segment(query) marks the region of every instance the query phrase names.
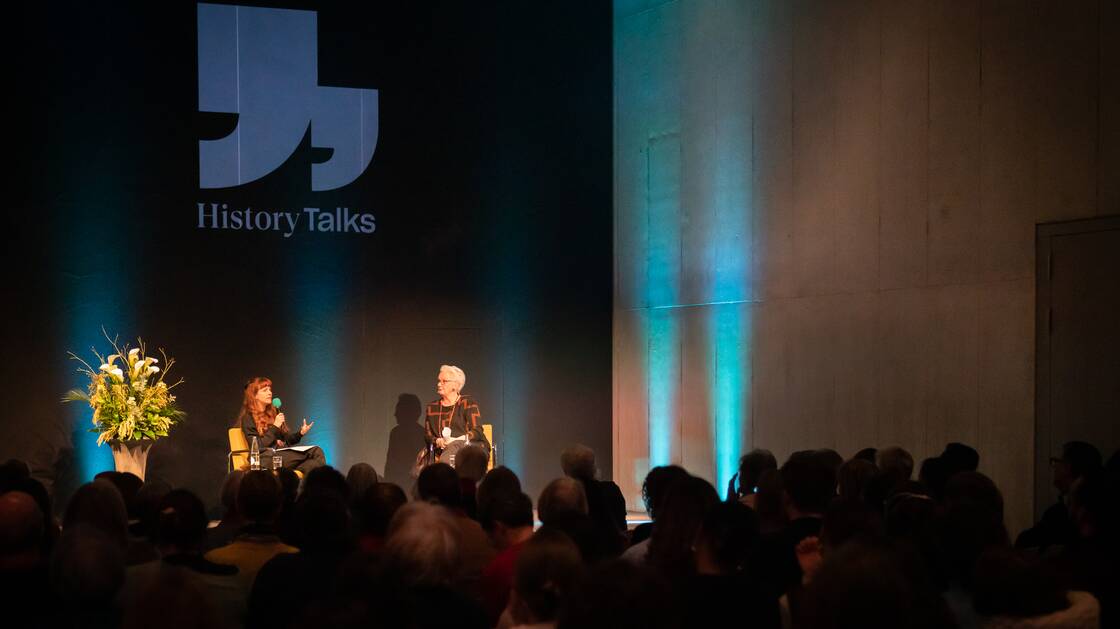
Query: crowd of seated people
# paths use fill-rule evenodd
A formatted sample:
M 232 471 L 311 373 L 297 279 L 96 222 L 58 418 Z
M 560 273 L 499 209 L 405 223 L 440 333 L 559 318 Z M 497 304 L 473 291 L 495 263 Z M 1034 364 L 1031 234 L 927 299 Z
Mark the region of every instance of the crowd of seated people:
M 465 451 L 459 470 L 442 463 L 426 466 L 409 489 L 381 481 L 373 467 L 360 462 L 345 474 L 324 465 L 301 479 L 287 471 L 233 471 L 221 487 L 222 518 L 212 523 L 199 496 L 161 482 L 109 471 L 79 488 L 56 517 L 50 495 L 19 460 L 0 466 L 0 586 L 8 600 L 5 626 L 210 628 L 367 627 L 413 628 L 620 627 L 899 628 L 1120 627 L 1120 533 L 1117 453 L 1106 462 L 1092 445 L 1071 441 L 1051 463 L 1059 499 L 1036 524 L 1013 539 L 1006 527 L 1001 490 L 981 471 L 979 452 L 958 442 L 919 464 L 903 448 L 863 449 L 846 460 L 834 450 L 799 450 L 781 462 L 764 449 L 749 452 L 723 498 L 711 483 L 678 466 L 653 467 L 641 487 L 650 522 L 628 530 L 625 503 L 617 484 L 599 479 L 592 450 L 576 445 L 562 452 L 558 475 L 535 499 L 525 493 L 516 472 L 503 466 L 487 471 Z

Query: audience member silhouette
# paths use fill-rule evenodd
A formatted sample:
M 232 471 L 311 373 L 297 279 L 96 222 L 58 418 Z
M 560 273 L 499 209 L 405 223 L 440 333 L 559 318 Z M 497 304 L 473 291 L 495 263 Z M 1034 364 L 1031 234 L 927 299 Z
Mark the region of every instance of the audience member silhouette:
M 706 480 L 692 476 L 681 479 L 669 486 L 663 497 L 649 546 L 648 564 L 673 584 L 692 576 L 696 571 L 695 542 L 704 516 L 711 507 L 719 502 L 719 497 L 715 489 Z
M 838 472 L 837 492 L 839 497 L 844 500 L 852 500 L 867 501 L 866 491 L 870 482 L 878 473 L 878 469 L 875 464 L 861 458 L 854 458 L 845 462 L 840 468 Z
M 561 467 L 564 475 L 582 482 L 588 500 L 589 514 L 593 521 L 605 531 L 612 531 L 619 537 L 621 542 L 626 530 L 626 504 L 620 488 L 613 481 L 597 479 L 598 471 L 594 450 L 581 444 L 577 444 L 565 449 L 561 456 Z
M 352 500 L 356 500 L 359 496 L 363 495 L 368 488 L 379 483 L 379 478 L 377 473 L 373 466 L 367 463 L 361 462 L 352 465 L 348 471 L 346 477 L 346 482 L 348 486 L 348 494 Z
M 775 628 L 780 625 L 777 605 L 773 599 L 765 596 L 759 584 L 767 575 L 758 573 L 750 563 L 760 539 L 758 518 L 753 510 L 738 501 L 713 504 L 705 514 L 696 537 L 695 572 L 679 590 L 681 615 L 688 619 L 689 625 L 710 627 L 746 624 L 760 629 Z
M 477 596 L 478 580 L 484 567 L 493 559 L 495 551 L 489 539 L 478 522 L 470 518 L 462 509 L 461 488 L 458 476 L 454 468 L 444 463 L 438 463 L 424 467 L 417 480 L 417 491 L 420 499 L 440 505 L 448 510 L 457 529 L 460 542 L 458 553 L 460 557 L 460 576 L 463 586 L 469 595 Z
M 488 472 L 479 483 L 476 492 L 476 501 L 478 520 L 486 530 L 489 526 L 489 508 L 494 501 L 511 499 L 522 493 L 520 481 L 514 472 L 505 466 L 498 466 Z
M 1061 457 L 1051 458 L 1050 465 L 1052 476 L 1052 483 L 1059 493 L 1058 501 L 1047 508 L 1039 522 L 1033 527 L 1022 532 L 1015 541 L 1016 548 L 1038 548 L 1044 552 L 1051 546 L 1063 546 L 1071 543 L 1077 535 L 1074 524 L 1070 516 L 1068 501 L 1075 485 L 1088 475 L 1103 471 L 1102 458 L 1099 450 L 1090 444 L 1080 441 L 1073 441 L 1063 444 Z
M 400 487 L 391 483 L 379 483 L 366 489 L 353 506 L 357 535 L 356 545 L 364 553 L 375 555 L 381 552 L 390 522 L 398 509 L 407 503 L 407 497 Z
M 291 625 L 313 604 L 327 599 L 337 586 L 336 579 L 342 564 L 353 548 L 349 510 L 344 498 L 333 491 L 321 491 L 302 495 L 297 504 L 297 519 L 299 523 L 301 545 L 298 553 L 281 553 L 274 556 L 262 565 L 253 583 L 248 599 L 248 612 L 246 625 L 248 629 L 275 627 L 279 624 Z M 300 584 L 295 595 L 284 596 L 282 617 L 276 617 L 278 594 L 296 583 Z
M 498 551 L 494 558 L 482 571 L 480 592 L 482 604 L 492 625 L 496 623 L 507 604 L 514 579 L 514 567 L 519 556 L 534 533 L 534 522 L 531 499 L 525 494 L 519 494 L 494 501 L 489 507 L 487 532 L 493 541 L 493 545 Z
M 584 566 L 578 548 L 566 535 L 554 530 L 543 530 L 526 541 L 516 560 L 509 603 L 509 617 L 516 626 L 525 627 L 554 626 L 563 607 L 584 573 Z
M 308 475 L 301 492 L 298 477 L 263 471 L 232 474 L 223 485 L 224 520 L 211 530 L 202 502 L 191 492 L 110 472 L 81 487 L 67 503 L 59 535 L 46 491 L 17 461 L 0 465 L 0 585 L 11 599 L 9 614 L 30 610 L 43 626 L 142 627 L 447 627 L 656 627 L 741 625 L 771 627 L 1076 627 L 1115 626 L 1120 557 L 1117 454 L 1106 468 L 1093 446 L 1072 442 L 1053 463 L 1066 528 L 1057 541 L 1023 550 L 1012 549 L 1004 519 L 1002 495 L 991 479 L 975 471 L 977 451 L 956 442 L 923 463 L 916 482 L 910 455 L 896 446 L 875 451 L 881 470 L 868 460 L 871 448 L 846 463 L 832 450 L 795 451 L 778 470 L 765 450 L 748 453 L 726 503 L 708 482 L 672 465 L 652 469 L 642 485 L 653 536 L 636 531 L 626 561 L 612 560 L 621 536 L 609 486 L 595 478 L 594 453 L 582 446 L 567 449 L 560 459 L 565 476 L 549 483 L 537 500 L 542 527 L 534 532 L 532 503 L 514 472 L 502 466 L 483 475 L 437 463 L 424 469 L 415 483 L 416 501 L 409 503 L 399 486 L 380 482 L 369 465 L 354 465 L 347 477 L 326 466 Z M 203 556 L 204 544 L 234 530 L 238 535 Z M 477 522 L 465 512 L 464 488 L 476 496 Z M 149 544 L 158 561 L 137 561 L 141 544 Z M 286 514 L 288 534 L 277 537 L 280 514 Z M 130 492 L 132 524 L 128 507 L 118 485 Z
M 754 509 L 761 478 L 765 472 L 777 469 L 777 460 L 769 450 L 761 449 L 755 449 L 740 458 L 738 472 L 730 482 L 728 499 L 739 498 L 746 505 Z
M 226 545 L 212 550 L 205 554 L 206 559 L 216 563 L 237 566 L 239 582 L 247 594 L 261 566 L 277 554 L 298 552 L 297 548 L 282 542 L 276 532 L 275 521 L 281 506 L 281 486 L 271 471 L 258 470 L 247 472 L 241 480 L 237 495 L 238 510 L 247 522 L 234 540 Z M 321 467 L 315 471 L 326 469 Z
M 241 470 L 234 470 L 228 474 L 223 482 L 220 493 L 220 501 L 222 508 L 221 518 L 217 526 L 208 529 L 205 545 L 208 550 L 224 546 L 232 541 L 246 522 L 237 508 L 237 496 L 239 487 L 245 473 Z
M 652 522 L 638 525 L 631 533 L 630 546 L 623 554 L 623 558 L 629 561 L 637 563 L 644 563 L 648 553 L 648 541 L 658 516 L 658 509 L 667 488 L 678 480 L 685 478 L 689 475 L 682 467 L 673 465 L 653 467 L 647 474 L 642 484 L 642 496 L 646 511 Z

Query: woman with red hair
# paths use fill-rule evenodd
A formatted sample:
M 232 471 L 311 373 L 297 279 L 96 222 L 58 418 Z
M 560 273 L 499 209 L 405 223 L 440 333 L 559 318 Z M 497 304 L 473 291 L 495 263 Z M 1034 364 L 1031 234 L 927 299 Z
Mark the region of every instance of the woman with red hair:
M 296 449 L 286 449 L 291 446 L 296 446 L 312 427 L 315 422 L 308 423 L 305 418 L 299 430 L 289 430 L 284 415 L 274 406 L 270 379 L 263 377 L 257 377 L 248 381 L 245 387 L 242 408 L 237 420 L 245 435 L 247 443 L 251 444 L 253 436 L 257 438 L 261 453 L 262 467 L 268 468 L 273 454 L 279 454 L 282 458 L 284 467 L 297 470 L 306 476 L 311 470 L 326 464 L 324 452 L 317 446 L 303 447 Z

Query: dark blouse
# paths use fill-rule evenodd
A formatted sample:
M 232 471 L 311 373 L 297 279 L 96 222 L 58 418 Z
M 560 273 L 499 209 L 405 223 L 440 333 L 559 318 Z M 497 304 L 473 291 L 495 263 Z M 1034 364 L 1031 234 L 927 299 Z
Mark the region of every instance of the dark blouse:
M 478 404 L 471 397 L 463 395 L 452 407 L 443 406 L 439 400 L 428 403 L 426 410 L 425 425 L 425 438 L 428 444 L 434 443 L 437 438 L 442 436 L 443 427 L 449 427 L 451 431 L 451 437 L 457 437 L 468 433 L 471 442 L 482 442 L 488 450 L 489 446 L 482 427 L 481 418 Z
M 303 436 L 299 430 L 291 430 L 283 431 L 271 423 L 263 435 L 258 432 L 255 421 L 251 415 L 246 413 L 241 419 L 241 427 L 245 435 L 246 443 L 251 445 L 251 437 L 258 437 L 259 449 L 274 448 L 279 448 L 298 444 Z

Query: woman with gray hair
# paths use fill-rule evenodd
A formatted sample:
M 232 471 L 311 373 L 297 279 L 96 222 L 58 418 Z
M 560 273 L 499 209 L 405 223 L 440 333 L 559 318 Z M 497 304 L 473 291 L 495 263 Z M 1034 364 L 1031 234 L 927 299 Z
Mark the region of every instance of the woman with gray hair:
M 422 463 L 446 462 L 454 467 L 455 454 L 468 444 L 481 446 L 489 455 L 490 445 L 484 433 L 478 403 L 471 397 L 460 393 L 467 383 L 463 369 L 453 365 L 442 365 L 438 373 L 436 391 L 440 398 L 427 404 L 425 423 L 425 439 L 428 445 L 421 455 Z

